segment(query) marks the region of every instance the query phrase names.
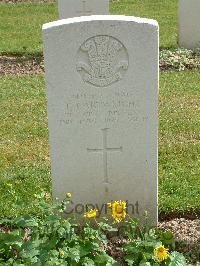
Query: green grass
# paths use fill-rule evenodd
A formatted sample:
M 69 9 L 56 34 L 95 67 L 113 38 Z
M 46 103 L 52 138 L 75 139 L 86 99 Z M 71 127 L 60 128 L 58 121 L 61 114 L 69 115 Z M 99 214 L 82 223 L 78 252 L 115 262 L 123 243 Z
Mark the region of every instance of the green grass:
M 200 71 L 185 71 L 183 72 L 162 73 L 160 84 L 160 108 L 159 153 L 159 175 L 160 179 L 159 188 L 159 194 L 160 212 L 179 212 L 181 213 L 196 210 L 200 211 L 200 183 L 199 179 L 200 173 L 200 136 L 199 132 L 200 126 L 200 114 L 199 110 L 200 106 L 200 84 L 199 86 L 200 75 Z
M 9 216 L 15 214 L 15 208 L 12 203 L 15 203 L 16 195 L 25 205 L 25 211 L 23 208 L 21 212 L 29 211 L 28 204 L 33 198 L 33 194 L 40 192 L 43 188 L 45 191 L 50 190 L 50 165 L 48 149 L 48 135 L 47 124 L 46 103 L 44 93 L 44 81 L 43 77 L 37 76 L 27 77 L 0 78 L 0 107 L 1 111 L 0 116 L 1 123 L 0 134 L 0 191 L 1 198 L 0 205 L 0 216 Z
M 58 16 L 55 4 L 30 4 L 26 3 L 24 4 L 18 4 L 14 5 L 10 4 L 0 4 L 0 44 L 0 54 L 31 54 L 36 55 L 42 52 L 42 26 L 44 23 L 56 20 Z
M 109 10 L 113 14 L 117 14 L 135 16 L 150 18 L 155 19 L 158 21 L 160 29 L 160 47 L 165 48 L 177 47 L 177 26 L 178 28 L 177 21 L 177 0 L 118 0 L 113 0 Z
M 0 206 L 0 216 L 12 216 L 20 212 L 29 212 L 34 210 L 29 208 L 29 204 L 32 200 L 35 193 L 39 193 L 41 190 L 50 191 L 51 184 L 50 173 L 50 165 L 48 141 L 47 116 L 46 111 L 46 100 L 44 90 L 44 80 L 43 76 L 26 76 L 24 77 L 1 77 L 0 82 L 0 107 L 1 111 L 0 116 L 1 123 L 0 132 L 0 193 L 1 197 Z M 176 212 L 180 213 L 187 212 L 192 210 L 199 211 L 200 201 L 200 185 L 199 181 L 200 165 L 200 144 L 199 142 L 200 114 L 198 110 L 200 101 L 199 87 L 200 73 L 196 71 L 188 71 L 179 73 L 175 72 L 161 74 L 160 89 L 160 101 L 159 114 L 160 118 L 159 141 L 159 211 L 165 213 Z M 12 205 L 17 199 L 25 203 L 24 209 L 18 210 Z
M 36 55 L 42 53 L 42 37 L 41 30 L 42 24 L 55 20 L 57 20 L 58 16 L 57 8 L 56 4 L 32 4 L 25 3 L 16 5 L 8 4 L 0 4 L 0 54 L 29 54 Z M 160 25 L 160 33 L 161 47 L 177 47 L 177 0 L 125 0 L 117 1 L 113 0 L 110 5 L 110 12 L 113 14 L 119 14 L 139 16 L 157 19 Z

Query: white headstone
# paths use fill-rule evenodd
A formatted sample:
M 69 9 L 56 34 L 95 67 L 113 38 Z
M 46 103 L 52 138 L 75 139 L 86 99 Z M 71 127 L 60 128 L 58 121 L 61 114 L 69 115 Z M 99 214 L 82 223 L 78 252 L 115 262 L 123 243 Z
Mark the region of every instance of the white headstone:
M 179 0 L 179 46 L 184 48 L 191 49 L 200 48 L 200 0 Z
M 97 15 L 108 15 L 109 13 L 109 0 L 58 0 L 58 4 L 59 16 L 60 19 L 64 19 L 69 18 L 82 16 Z
M 147 210 L 153 222 L 157 222 L 157 102 L 158 80 L 158 26 L 156 21 L 152 20 L 121 16 L 91 16 L 62 20 L 43 25 L 45 52 L 46 79 L 48 102 L 48 112 L 53 184 L 53 193 L 55 197 L 62 199 L 69 190 L 73 195 L 73 203 L 71 207 L 71 211 L 82 214 L 87 204 L 98 207 L 102 216 L 106 213 L 105 203 L 114 200 L 123 200 L 128 201 L 128 211 L 130 215 L 142 216 Z

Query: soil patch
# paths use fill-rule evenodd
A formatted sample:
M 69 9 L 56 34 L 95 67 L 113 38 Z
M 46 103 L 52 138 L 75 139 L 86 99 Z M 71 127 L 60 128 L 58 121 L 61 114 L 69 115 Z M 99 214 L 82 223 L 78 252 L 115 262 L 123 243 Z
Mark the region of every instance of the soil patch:
M 29 58 L 24 56 L 20 57 L 14 56 L 0 56 L 0 76 L 11 75 L 16 75 L 35 74 L 40 74 L 44 73 L 44 65 L 43 58 L 41 57 L 33 58 Z
M 194 51 L 182 49 L 173 50 L 169 50 L 165 49 L 160 51 L 160 71 L 182 71 L 188 69 L 200 69 L 200 50 Z M 36 74 L 40 74 L 44 73 L 44 61 L 42 56 L 35 57 L 27 56 L 14 56 L 0 55 L 0 76 L 7 75 L 13 75 Z
M 179 218 L 168 221 L 159 222 L 158 227 L 166 231 L 170 231 L 174 233 L 175 239 L 175 250 L 181 252 L 185 255 L 192 265 L 196 266 L 200 266 L 200 219 L 191 220 L 183 218 Z M 114 258 L 120 261 L 120 265 L 128 265 L 124 263 L 123 256 L 124 256 L 122 248 L 121 248 L 124 243 L 126 243 L 126 240 L 118 237 L 114 237 L 110 239 L 107 252 Z M 0 232 L 10 233 L 10 230 L 8 227 L 0 225 Z M 27 229 L 26 235 L 28 240 L 30 238 L 30 230 Z
M 166 231 L 171 231 L 175 235 L 176 241 L 176 250 L 181 252 L 185 254 L 190 262 L 194 265 L 200 265 L 200 219 L 193 220 L 189 220 L 184 218 L 178 218 L 168 221 L 164 221 L 159 223 L 159 228 L 160 228 Z
M 188 261 L 190 266 L 200 266 L 200 219 L 193 220 L 189 220 L 182 218 L 178 218 L 170 221 L 164 221 L 159 223 L 157 226 L 165 231 L 169 231 L 173 233 L 175 237 L 175 250 L 180 252 L 184 254 Z M 110 241 L 108 247 L 108 253 L 114 258 L 119 261 L 121 266 L 127 266 L 123 259 L 124 255 L 123 251 L 122 246 L 126 241 L 125 239 L 116 237 L 112 237 Z

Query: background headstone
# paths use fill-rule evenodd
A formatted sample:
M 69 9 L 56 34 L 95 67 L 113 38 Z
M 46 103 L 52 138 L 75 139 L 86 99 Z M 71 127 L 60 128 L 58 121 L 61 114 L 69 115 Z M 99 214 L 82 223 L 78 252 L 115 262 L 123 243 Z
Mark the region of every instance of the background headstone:
M 58 4 L 59 16 L 60 19 L 64 19 L 69 18 L 82 16 L 97 15 L 108 15 L 109 13 L 109 0 L 58 0 Z
M 104 204 L 113 200 L 123 200 L 128 201 L 128 211 L 130 215 L 140 216 L 147 210 L 153 222 L 157 222 L 157 101 L 158 79 L 158 26 L 156 21 L 152 20 L 121 16 L 89 16 L 48 23 L 43 26 L 45 49 L 45 61 L 48 104 L 48 112 L 53 184 L 53 193 L 55 197 L 63 198 L 68 190 L 74 195 L 71 211 L 78 213 L 82 213 L 87 205 L 98 207 L 102 216 L 107 212 Z
M 184 48 L 191 49 L 200 48 L 200 0 L 179 0 L 179 46 Z

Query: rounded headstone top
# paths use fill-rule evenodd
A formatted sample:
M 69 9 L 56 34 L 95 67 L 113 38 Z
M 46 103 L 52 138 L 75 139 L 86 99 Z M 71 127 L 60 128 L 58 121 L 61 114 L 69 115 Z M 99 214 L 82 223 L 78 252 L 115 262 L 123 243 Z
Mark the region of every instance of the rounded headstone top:
M 77 17 L 59 20 L 52 22 L 47 23 L 43 25 L 42 29 L 45 31 L 51 30 L 51 29 L 66 25 L 71 24 L 84 22 L 101 21 L 114 21 L 131 22 L 139 24 L 148 24 L 149 26 L 158 27 L 158 23 L 156 20 L 144 18 L 136 17 L 132 16 L 116 15 L 93 15 L 91 16 L 87 16 Z

